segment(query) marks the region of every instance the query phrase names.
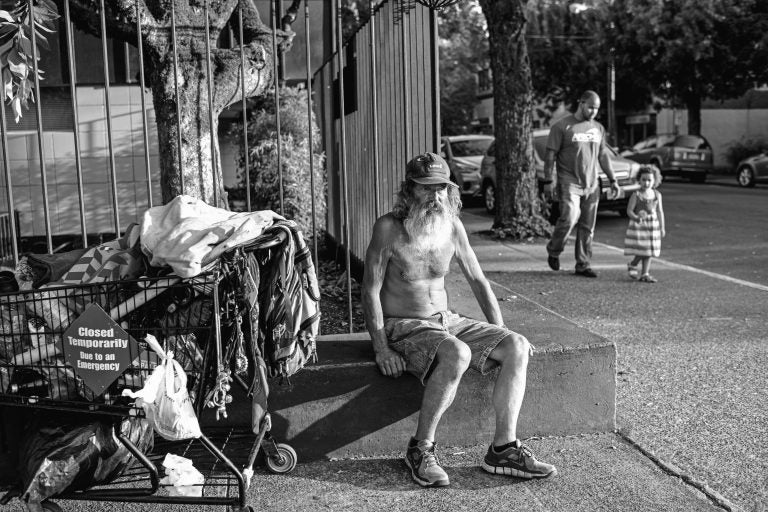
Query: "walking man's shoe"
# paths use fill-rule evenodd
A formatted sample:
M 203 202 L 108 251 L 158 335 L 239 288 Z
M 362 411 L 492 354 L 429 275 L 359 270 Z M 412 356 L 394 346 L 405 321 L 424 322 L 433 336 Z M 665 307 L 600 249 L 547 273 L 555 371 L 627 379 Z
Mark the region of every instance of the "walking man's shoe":
M 435 444 L 427 440 L 418 441 L 411 439 L 407 448 L 405 459 L 405 463 L 411 471 L 412 478 L 415 482 L 424 487 L 444 487 L 449 485 L 449 479 L 447 474 L 440 466 L 435 450 Z
M 592 269 L 589 267 L 585 267 L 587 268 L 580 269 L 576 269 L 575 272 L 576 275 L 580 275 L 585 277 L 594 278 L 598 277 L 597 273 Z
M 528 479 L 549 477 L 557 474 L 557 469 L 553 465 L 538 461 L 530 449 L 518 440 L 516 440 L 513 445 L 506 448 L 499 452 L 497 452 L 493 445 L 490 446 L 482 464 L 483 469 L 490 473 Z
M 561 268 L 560 267 L 559 257 L 549 255 L 547 261 L 549 266 L 552 270 L 557 271 Z

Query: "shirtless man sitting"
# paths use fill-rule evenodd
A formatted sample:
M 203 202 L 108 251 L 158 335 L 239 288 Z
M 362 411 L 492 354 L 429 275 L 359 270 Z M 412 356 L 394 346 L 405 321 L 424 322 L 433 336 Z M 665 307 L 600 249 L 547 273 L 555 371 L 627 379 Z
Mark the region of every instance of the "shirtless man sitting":
M 541 478 L 556 474 L 555 466 L 535 460 L 533 453 L 516 438 L 516 425 L 525 390 L 528 359 L 532 349 L 526 338 L 504 327 L 498 303 L 470 245 L 466 232 L 458 217 L 461 205 L 457 186 L 450 181 L 449 167 L 443 158 L 431 152 L 414 157 L 407 165 L 406 176 L 392 211 L 376 221 L 366 255 L 362 297 L 367 328 L 371 336 L 377 364 L 383 374 L 394 378 L 406 371 L 416 376 L 425 386 L 415 435 L 407 445 L 405 460 L 415 482 L 424 487 L 441 487 L 449 485 L 449 478 L 440 466 L 435 451 L 435 434 L 440 419 L 453 400 L 463 373 L 470 367 L 484 375 L 500 365 L 492 396 L 495 413 L 495 435 L 481 466 L 487 472 L 523 478 Z M 444 279 L 455 256 L 488 322 L 473 320 L 448 311 Z

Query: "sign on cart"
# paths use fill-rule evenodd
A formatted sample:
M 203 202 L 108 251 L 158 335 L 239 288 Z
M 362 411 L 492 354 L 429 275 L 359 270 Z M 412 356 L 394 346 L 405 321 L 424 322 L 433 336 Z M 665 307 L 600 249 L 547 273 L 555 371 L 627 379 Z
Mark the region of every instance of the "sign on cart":
M 139 352 L 138 343 L 124 330 L 97 304 L 91 302 L 79 317 L 73 321 L 64 333 L 62 343 L 66 361 L 71 366 L 87 387 L 98 396 L 107 388 L 128 368 Z

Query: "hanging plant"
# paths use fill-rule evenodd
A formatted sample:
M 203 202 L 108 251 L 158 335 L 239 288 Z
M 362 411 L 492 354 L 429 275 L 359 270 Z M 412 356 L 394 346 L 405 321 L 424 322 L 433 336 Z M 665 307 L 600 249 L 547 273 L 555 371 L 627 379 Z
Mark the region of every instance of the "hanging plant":
M 427 7 L 438 10 L 456 3 L 460 0 L 416 0 Z
M 35 69 L 34 56 L 40 59 L 39 48 L 49 49 L 44 33 L 54 33 L 53 22 L 59 17 L 53 5 L 42 0 L 32 7 L 35 23 L 35 40 L 38 51 L 33 53 L 32 33 L 30 29 L 30 11 L 28 2 L 20 0 L 11 11 L 0 10 L 0 66 L 2 81 L 2 101 L 9 101 L 16 122 L 18 123 L 22 115 L 22 107 L 27 109 L 29 100 L 34 101 Z M 37 80 L 43 80 L 43 70 L 38 69 Z

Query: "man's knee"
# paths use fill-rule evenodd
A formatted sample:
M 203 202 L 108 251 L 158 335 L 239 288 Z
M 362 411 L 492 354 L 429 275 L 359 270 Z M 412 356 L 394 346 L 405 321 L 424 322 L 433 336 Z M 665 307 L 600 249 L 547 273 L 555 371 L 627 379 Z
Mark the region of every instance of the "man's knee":
M 438 366 L 454 373 L 459 376 L 463 374 L 469 367 L 472 355 L 471 350 L 468 345 L 456 339 L 447 339 L 441 343 L 438 350 L 436 362 Z
M 527 367 L 528 360 L 531 346 L 527 339 L 522 335 L 515 333 L 510 333 L 500 342 L 494 350 L 496 358 L 502 364 L 510 364 Z
M 570 228 L 573 228 L 578 222 L 581 215 L 581 210 L 575 205 L 570 205 L 563 209 L 561 215 L 561 219 L 568 224 Z

